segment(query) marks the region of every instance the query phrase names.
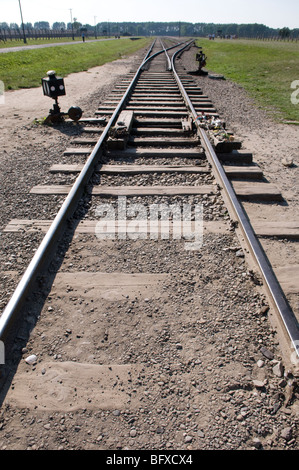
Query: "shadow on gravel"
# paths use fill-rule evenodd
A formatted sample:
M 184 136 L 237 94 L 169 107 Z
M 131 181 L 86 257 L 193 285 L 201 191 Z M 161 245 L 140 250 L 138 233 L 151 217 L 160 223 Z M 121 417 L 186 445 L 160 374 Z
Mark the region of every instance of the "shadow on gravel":
M 36 326 L 41 315 L 46 300 L 50 292 L 57 273 L 63 262 L 66 253 L 72 241 L 76 229 L 81 220 L 88 211 L 89 205 L 91 198 L 91 185 L 89 182 L 88 189 L 82 196 L 72 217 L 67 223 L 60 236 L 59 240 L 46 261 L 42 270 L 36 277 L 32 291 L 28 296 L 25 304 L 16 318 L 9 334 L 5 341 L 5 364 L 0 366 L 0 407 L 1 407 L 9 390 L 12 385 L 14 376 L 21 361 L 31 354 L 27 347 L 30 336 Z M 94 181 L 92 176 L 91 181 Z
M 65 122 L 53 124 L 44 124 L 45 126 L 49 126 L 60 132 L 65 135 L 70 136 L 77 136 L 82 134 L 83 132 L 83 127 L 84 127 L 83 123 L 78 122 L 76 123 L 72 121 L 73 122 Z

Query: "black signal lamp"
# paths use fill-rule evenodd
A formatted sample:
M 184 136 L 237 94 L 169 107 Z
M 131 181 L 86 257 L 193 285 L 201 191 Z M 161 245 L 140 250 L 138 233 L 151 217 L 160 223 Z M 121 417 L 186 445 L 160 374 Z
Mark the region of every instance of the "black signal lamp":
M 56 77 L 56 72 L 52 70 L 47 72 L 47 76 L 46 78 L 42 78 L 42 83 L 43 91 L 44 95 L 54 99 L 60 96 L 66 95 L 65 87 L 63 78 L 59 77 Z

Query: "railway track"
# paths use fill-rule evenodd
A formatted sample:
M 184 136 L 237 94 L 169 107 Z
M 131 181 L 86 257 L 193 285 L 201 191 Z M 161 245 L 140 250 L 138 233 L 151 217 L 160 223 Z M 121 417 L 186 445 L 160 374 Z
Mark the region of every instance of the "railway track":
M 64 163 L 49 166 L 53 184 L 33 186 L 31 194 L 49 197 L 63 195 L 66 199 L 54 220 L 12 220 L 5 231 L 46 232 L 43 240 L 0 319 L 0 338 L 8 345 L 2 379 L 6 447 L 18 448 L 183 449 L 241 448 L 271 446 L 265 436 L 278 440 L 268 429 L 277 426 L 277 409 L 287 408 L 294 398 L 296 370 L 287 361 L 293 348 L 295 355 L 299 337 L 297 323 L 239 201 L 261 198 L 276 202 L 281 196 L 271 185 L 261 182 L 262 173 L 227 131 L 211 101 L 184 70 L 176 66 L 176 58 L 193 43 L 178 44 L 156 41 L 137 71 L 128 73 L 96 111 L 95 117 L 80 119 L 77 136 L 63 154 Z M 13 438 L 11 433 L 21 415 L 23 423 L 33 422 L 29 433 Z M 288 421 L 292 435 L 286 442 L 296 448 L 293 414 L 286 412 L 282 421 Z M 211 125 L 226 135 L 226 139 L 216 139 Z M 269 382 L 267 373 L 279 370 Z

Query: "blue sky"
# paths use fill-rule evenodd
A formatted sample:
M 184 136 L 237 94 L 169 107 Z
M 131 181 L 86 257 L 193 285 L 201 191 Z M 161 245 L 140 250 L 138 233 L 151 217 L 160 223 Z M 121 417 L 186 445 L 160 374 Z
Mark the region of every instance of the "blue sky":
M 70 9 L 72 9 L 72 16 L 82 23 L 88 23 L 93 25 L 96 17 L 96 22 L 109 21 L 185 21 L 194 23 L 199 22 L 228 23 L 261 23 L 271 27 L 278 28 L 286 26 L 290 28 L 299 28 L 299 0 L 211 0 L 207 2 L 202 0 L 153 0 L 147 2 L 140 0 L 114 0 L 109 2 L 101 0 L 52 0 L 48 1 L 34 0 L 21 0 L 24 22 L 47 21 L 51 24 L 56 21 L 70 22 Z M 0 0 L 1 16 L 1 21 L 21 23 L 19 5 L 19 0 Z M 183 4 L 183 11 L 179 10 Z

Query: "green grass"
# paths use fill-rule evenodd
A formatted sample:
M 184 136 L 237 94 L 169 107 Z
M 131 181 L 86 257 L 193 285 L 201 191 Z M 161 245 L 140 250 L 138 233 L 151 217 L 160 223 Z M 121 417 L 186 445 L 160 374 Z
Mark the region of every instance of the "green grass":
M 62 37 L 60 38 L 50 38 L 52 39 L 40 38 L 35 39 L 31 38 L 27 39 L 27 43 L 25 44 L 22 39 L 18 40 L 10 40 L 8 38 L 6 42 L 1 41 L 0 44 L 0 48 L 23 47 L 34 45 L 39 45 L 57 43 L 62 43 L 73 42 L 73 39 L 70 37 Z M 82 37 L 80 36 L 74 36 L 74 41 L 82 41 Z M 86 38 L 86 42 L 87 42 L 91 40 L 95 40 L 95 36 L 91 36 Z M 104 36 L 97 36 L 97 39 L 106 39 L 106 37 Z
M 56 43 L 73 42 L 72 38 L 67 37 L 66 38 L 62 38 L 40 39 L 27 39 L 27 43 L 25 44 L 22 39 L 18 40 L 9 40 L 9 39 L 5 42 L 0 42 L 0 48 L 22 47 L 37 45 L 49 44 Z M 81 36 L 75 36 L 73 41 L 82 41 L 82 40 Z M 90 37 L 86 38 L 86 43 L 90 40 L 94 40 L 96 38 L 94 37 Z M 98 36 L 97 39 L 105 39 L 105 37 L 102 37 Z
M 255 100 L 258 105 L 267 110 L 278 120 L 287 121 L 299 121 L 299 104 L 295 105 L 291 103 L 291 95 L 294 90 L 290 88 L 292 82 L 299 79 L 299 43 L 293 42 L 262 41 L 250 40 L 213 40 L 201 39 L 196 42 L 202 47 L 207 56 L 207 70 L 224 75 L 226 79 L 230 79 L 243 87 Z
M 69 46 L 57 46 L 57 47 L 5 53 L 0 55 L 0 80 L 4 81 L 5 90 L 36 87 L 41 85 L 41 78 L 45 76 L 48 70 L 55 70 L 58 75 L 64 77 L 71 73 L 85 71 L 92 67 L 99 66 L 131 54 L 150 43 L 150 39 L 143 38 L 137 41 L 132 41 L 129 39 L 123 39 L 120 41 L 86 42 L 81 44 Z

